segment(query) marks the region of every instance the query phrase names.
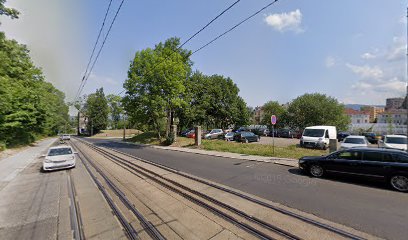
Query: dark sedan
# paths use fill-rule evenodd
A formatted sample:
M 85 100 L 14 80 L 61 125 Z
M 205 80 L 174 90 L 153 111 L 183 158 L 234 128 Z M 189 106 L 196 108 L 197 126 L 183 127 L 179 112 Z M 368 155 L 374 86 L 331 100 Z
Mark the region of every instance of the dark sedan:
M 253 142 L 259 142 L 260 138 L 259 136 L 251 132 L 239 132 L 241 133 L 236 133 L 234 136 L 234 140 L 240 142 L 246 143 Z
M 303 157 L 299 159 L 299 168 L 304 171 L 315 177 L 321 177 L 327 173 L 336 173 L 349 175 L 386 181 L 390 184 L 393 189 L 403 192 L 408 192 L 408 153 L 398 150 L 366 148 L 353 148 L 335 152 L 325 156 L 313 157 Z

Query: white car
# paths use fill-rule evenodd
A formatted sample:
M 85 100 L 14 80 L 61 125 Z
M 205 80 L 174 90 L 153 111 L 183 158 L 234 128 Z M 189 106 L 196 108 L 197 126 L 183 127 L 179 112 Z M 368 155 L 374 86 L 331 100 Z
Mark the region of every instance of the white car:
M 46 171 L 61 169 L 71 168 L 75 167 L 76 159 L 75 154 L 77 153 L 73 151 L 72 147 L 65 145 L 61 145 L 56 147 L 51 147 L 48 151 L 46 155 L 44 155 L 45 159 L 43 161 L 43 170 Z
M 68 134 L 62 134 L 60 138 L 62 140 L 70 140 L 70 135 Z
M 386 148 L 396 149 L 401 150 L 407 150 L 407 136 L 399 135 L 385 135 L 383 140 L 379 141 L 379 147 Z
M 361 136 L 352 135 L 348 136 L 341 142 L 340 149 L 346 149 L 356 147 L 368 147 L 368 141 L 365 136 Z

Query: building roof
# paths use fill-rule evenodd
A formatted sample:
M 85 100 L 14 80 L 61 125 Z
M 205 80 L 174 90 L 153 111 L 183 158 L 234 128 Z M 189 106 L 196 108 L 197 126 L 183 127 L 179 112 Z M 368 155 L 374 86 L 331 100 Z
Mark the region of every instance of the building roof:
M 346 108 L 345 111 L 346 114 L 349 115 L 370 115 L 370 113 L 366 111 L 360 111 L 349 108 Z

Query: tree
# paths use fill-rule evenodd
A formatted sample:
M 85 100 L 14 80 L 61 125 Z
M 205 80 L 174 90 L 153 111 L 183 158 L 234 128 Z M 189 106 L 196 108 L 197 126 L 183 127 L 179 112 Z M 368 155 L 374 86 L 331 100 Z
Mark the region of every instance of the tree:
M 180 123 L 181 127 L 190 127 L 193 125 L 204 125 L 208 128 L 212 127 L 225 128 L 231 125 L 244 125 L 249 123 L 250 115 L 245 101 L 238 95 L 239 91 L 238 87 L 233 83 L 232 79 L 219 75 L 206 76 L 197 70 L 186 83 L 186 91 L 183 97 L 187 103 L 186 107 L 178 110 L 177 115 L 180 119 Z
M 128 78 L 123 85 L 126 90 L 126 94 L 123 101 L 125 109 L 133 123 L 142 125 L 147 124 L 151 126 L 156 130 L 158 138 L 161 139 L 161 132 L 164 128 L 167 134 L 174 115 L 172 114 L 179 108 L 187 105 L 182 96 L 185 91 L 185 80 L 188 78 L 191 71 L 190 51 L 179 48 L 180 42 L 179 38 L 171 38 L 162 43 L 157 44 L 153 50 L 149 48 L 136 52 L 134 59 L 131 64 L 128 73 Z
M 261 120 L 261 124 L 266 125 L 271 125 L 271 116 L 274 115 L 277 117 L 277 124 L 274 126 L 277 128 L 281 128 L 285 127 L 285 123 L 284 119 L 286 118 L 286 109 L 276 101 L 269 101 L 262 106 L 264 113 L 263 119 Z
M 110 94 L 106 96 L 109 108 L 110 118 L 112 122 L 112 126 L 110 126 L 114 129 L 118 129 L 119 123 L 121 119 L 121 115 L 123 114 L 123 109 L 121 101 L 122 101 L 122 97 L 121 97 L 118 95 Z
M 97 89 L 95 93 L 91 94 L 87 97 L 86 102 L 84 106 L 84 110 L 85 114 L 88 119 L 87 125 L 87 129 L 90 129 L 91 134 L 95 134 L 106 128 L 108 124 L 108 120 L 109 108 L 108 103 L 103 91 L 103 87 L 99 89 Z
M 5 7 L 4 5 L 6 1 L 7 0 L 0 0 L 0 15 L 4 15 L 10 17 L 11 19 L 15 19 L 18 18 L 19 13 L 16 9 L 10 8 Z
M 35 140 L 38 136 L 47 135 L 53 135 L 64 129 L 68 121 L 68 108 L 64 101 L 65 96 L 50 83 L 44 81 L 44 77 L 41 70 L 34 65 L 30 58 L 28 49 L 23 45 L 18 44 L 16 41 L 6 39 L 5 34 L 0 31 L 0 127 L 0 145 L 11 146 L 21 144 L 27 144 Z
M 292 128 L 302 129 L 308 126 L 319 125 L 329 125 L 336 126 L 340 130 L 346 130 L 350 122 L 350 118 L 344 113 L 344 105 L 339 103 L 336 99 L 327 96 L 323 94 L 315 93 L 313 94 L 305 94 L 297 98 L 291 102 L 288 108 L 288 112 L 289 124 Z

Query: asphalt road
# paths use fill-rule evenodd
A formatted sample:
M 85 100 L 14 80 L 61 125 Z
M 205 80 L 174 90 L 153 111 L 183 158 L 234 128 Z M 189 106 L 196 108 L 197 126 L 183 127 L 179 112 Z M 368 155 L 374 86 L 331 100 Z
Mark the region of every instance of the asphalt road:
M 142 147 L 119 142 L 114 140 L 86 139 L 98 145 L 111 147 L 138 157 L 159 163 L 175 169 L 217 182 L 251 194 L 301 210 L 335 222 L 340 223 L 377 236 L 389 239 L 406 239 L 408 232 L 407 224 L 408 216 L 408 194 L 401 193 L 389 190 L 385 183 L 373 183 L 356 179 L 344 178 L 336 176 L 325 179 L 319 179 L 311 178 L 302 174 L 295 168 L 271 164 L 208 156 Z

